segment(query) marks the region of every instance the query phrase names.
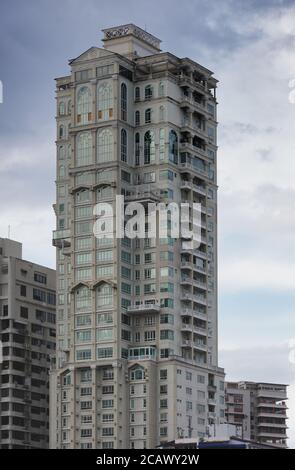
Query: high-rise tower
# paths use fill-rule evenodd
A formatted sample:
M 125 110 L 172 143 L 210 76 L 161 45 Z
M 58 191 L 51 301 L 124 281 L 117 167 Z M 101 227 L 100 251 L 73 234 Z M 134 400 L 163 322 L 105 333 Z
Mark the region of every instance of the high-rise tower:
M 55 292 L 56 282 L 55 271 L 26 260 L 22 259 L 22 244 L 13 240 L 0 238 L 0 397 L 0 449 L 43 449 L 49 447 L 49 373 L 51 357 L 55 351 L 55 322 Z
M 160 40 L 132 24 L 104 29 L 104 48 L 92 47 L 70 62 L 71 75 L 57 79 L 57 201 L 55 207 L 58 228 L 54 233 L 54 243 L 57 248 L 58 301 L 57 312 L 57 345 L 56 366 L 51 375 L 51 448 L 152 448 L 161 442 L 184 436 L 201 438 L 205 435 L 208 424 L 224 421 L 224 371 L 218 367 L 217 348 L 217 197 L 216 174 L 216 80 L 209 70 L 188 58 L 180 58 L 160 50 Z M 201 204 L 201 245 L 190 251 L 182 238 L 150 239 L 110 238 L 96 239 L 93 234 L 93 208 L 99 201 L 115 205 L 115 197 L 123 193 L 126 202 L 137 201 L 147 206 L 149 202 L 193 202 Z

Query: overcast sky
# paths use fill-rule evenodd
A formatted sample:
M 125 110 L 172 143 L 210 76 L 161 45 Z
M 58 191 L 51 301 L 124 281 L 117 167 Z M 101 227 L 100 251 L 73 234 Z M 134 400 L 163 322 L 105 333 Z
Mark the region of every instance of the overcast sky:
M 147 1 L 137 0 L 61 0 L 11 0 L 0 4 L 0 78 L 4 87 L 4 103 L 0 105 L 0 236 L 7 236 L 9 224 L 12 238 L 23 241 L 25 258 L 54 267 L 56 254 L 51 246 L 51 232 L 54 227 L 53 213 L 55 168 L 55 123 L 54 78 L 68 73 L 68 60 L 77 56 L 91 46 L 101 46 L 102 28 L 132 22 L 163 39 L 162 48 L 182 57 L 187 56 L 213 70 L 219 82 L 219 140 L 218 169 L 219 197 L 219 289 L 220 364 L 226 368 L 228 379 L 244 379 L 290 383 L 289 435 L 295 448 L 295 365 L 289 362 L 289 341 L 295 337 L 295 223 L 294 212 L 295 190 L 295 105 L 289 102 L 289 81 L 295 77 L 295 1 L 252 0 L 247 1 L 151 0 Z

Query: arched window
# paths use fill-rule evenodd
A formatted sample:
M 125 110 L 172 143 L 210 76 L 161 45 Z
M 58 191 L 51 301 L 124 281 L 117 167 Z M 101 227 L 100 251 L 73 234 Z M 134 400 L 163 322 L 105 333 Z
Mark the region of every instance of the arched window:
M 108 284 L 104 283 L 97 287 L 96 294 L 96 298 L 97 308 L 101 308 L 110 307 L 113 305 L 113 290 L 111 286 Z
M 144 140 L 144 162 L 145 164 L 149 164 L 155 161 L 155 136 L 153 131 L 148 131 L 145 133 Z
M 137 110 L 135 113 L 135 125 L 138 126 L 140 125 L 140 111 Z
M 131 375 L 130 379 L 133 381 L 140 380 L 144 380 L 145 378 L 145 372 L 143 368 L 138 367 L 131 370 Z
M 109 83 L 105 83 L 98 86 L 98 93 L 97 91 L 98 99 L 98 119 L 101 120 L 107 120 L 113 117 L 113 92 L 112 85 Z
M 121 119 L 124 121 L 128 120 L 127 119 L 127 87 L 125 83 L 122 83 L 121 86 Z
M 136 87 L 135 90 L 135 101 L 140 101 L 140 87 Z
M 59 167 L 59 176 L 60 178 L 64 178 L 65 176 L 65 167 L 66 166 L 62 165 Z
M 77 165 L 79 166 L 88 165 L 92 163 L 92 137 L 90 132 L 84 132 L 77 135 Z
M 159 109 L 159 121 L 164 121 L 164 119 L 165 109 L 163 105 L 161 105 Z
M 164 91 L 165 89 L 164 84 L 165 83 L 161 82 L 159 84 L 159 97 L 163 97 L 164 95 Z
M 152 99 L 153 95 L 153 89 L 151 85 L 147 85 L 145 88 L 145 100 L 148 100 Z
M 140 135 L 141 134 L 137 133 L 135 135 L 135 165 L 140 165 Z
M 171 130 L 169 134 L 169 160 L 172 162 L 176 164 L 178 163 L 178 138 L 176 132 L 173 130 Z
M 65 115 L 65 104 L 62 100 L 59 104 L 59 115 Z
M 121 132 L 121 161 L 126 162 L 127 162 L 127 131 L 124 129 L 122 129 Z
M 60 124 L 58 134 L 59 139 L 65 139 L 65 128 L 62 124 L 61 126 Z
M 159 132 L 159 155 L 160 161 L 166 160 L 165 159 L 165 131 L 162 127 Z
M 85 286 L 82 287 L 78 287 L 80 288 L 75 291 L 75 308 L 78 310 L 87 310 L 91 308 L 91 291 Z
M 70 100 L 68 101 L 67 110 L 68 114 L 71 115 L 72 103 L 72 101 Z
M 146 123 L 151 123 L 151 109 L 149 108 L 145 110 L 145 123 L 148 124 Z
M 59 159 L 64 159 L 65 157 L 65 148 L 64 146 L 60 146 L 58 152 Z
M 113 135 L 111 130 L 107 129 L 98 132 L 97 137 L 97 162 L 102 163 L 100 162 L 105 162 L 112 161 L 113 159 Z
M 81 87 L 78 92 L 77 103 L 77 122 L 80 124 L 85 124 L 92 120 L 92 116 L 91 109 L 92 105 L 91 100 L 91 93 L 89 88 L 85 86 Z

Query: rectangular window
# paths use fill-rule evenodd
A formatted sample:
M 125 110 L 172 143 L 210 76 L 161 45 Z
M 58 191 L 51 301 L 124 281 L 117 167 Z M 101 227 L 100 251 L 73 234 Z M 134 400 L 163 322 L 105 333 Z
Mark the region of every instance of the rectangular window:
M 97 348 L 97 359 L 109 358 L 113 356 L 113 348 Z
M 90 77 L 91 70 L 89 69 L 84 69 L 86 70 L 77 71 L 75 75 L 76 81 L 88 81 Z
M 98 325 L 105 324 L 109 324 L 113 323 L 113 318 L 112 313 L 102 313 L 97 315 L 97 323 Z
M 96 272 L 98 277 L 108 278 L 113 277 L 113 266 L 111 265 L 109 266 L 97 266 Z
M 26 287 L 25 285 L 21 285 L 20 288 L 20 295 L 24 297 L 26 297 L 27 293 Z
M 109 341 L 113 339 L 113 329 L 111 328 L 108 329 L 106 328 L 102 329 L 98 329 L 96 333 L 97 341 Z
M 44 274 L 35 272 L 34 275 L 34 281 L 42 284 L 46 284 L 47 282 L 47 276 Z
M 76 327 L 85 326 L 91 326 L 91 316 L 90 314 L 86 315 L 88 314 L 84 315 L 78 315 L 75 317 L 75 321 Z
M 80 343 L 91 342 L 91 330 L 90 329 L 86 330 L 76 331 L 76 343 Z
M 92 260 L 92 253 L 90 252 L 85 252 L 87 253 L 82 253 L 76 254 L 76 264 L 78 265 L 87 264 L 91 264 Z
M 77 250 L 85 250 L 90 249 L 92 244 L 92 240 L 91 237 L 86 237 L 88 238 L 77 238 L 75 242 L 75 246 Z
M 90 360 L 91 358 L 91 349 L 84 349 L 82 350 L 77 350 L 76 353 L 76 360 Z
M 144 336 L 144 340 L 147 341 L 155 341 L 156 334 L 154 330 L 150 330 L 152 331 L 145 331 Z
M 96 260 L 97 262 L 101 262 L 112 261 L 113 259 L 113 251 L 111 250 L 106 250 L 102 251 L 97 251 L 96 256 Z

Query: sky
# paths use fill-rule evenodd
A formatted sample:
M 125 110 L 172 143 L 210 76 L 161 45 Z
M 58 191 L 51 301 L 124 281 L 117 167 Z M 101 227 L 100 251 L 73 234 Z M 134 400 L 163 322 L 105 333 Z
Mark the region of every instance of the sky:
M 292 81 L 295 77 L 295 1 L 249 0 L 221 0 L 217 1 L 179 0 L 123 0 L 61 0 L 11 0 L 0 4 L 0 79 L 3 84 L 4 100 L 0 107 L 0 236 L 7 237 L 10 225 L 10 237 L 23 242 L 24 258 L 55 267 L 55 252 L 51 245 L 51 234 L 55 222 L 52 207 L 55 196 L 55 87 L 54 78 L 68 74 L 68 61 L 92 46 L 100 47 L 103 28 L 132 22 L 162 39 L 162 49 L 181 57 L 189 57 L 212 70 L 219 81 L 218 96 L 219 107 L 218 164 L 219 206 L 219 329 L 220 365 L 224 366 L 229 380 L 256 380 L 289 384 L 289 445 L 295 448 L 295 363 L 292 352 L 295 347 L 295 221 L 294 212 L 295 190 L 295 105 L 292 98 Z

